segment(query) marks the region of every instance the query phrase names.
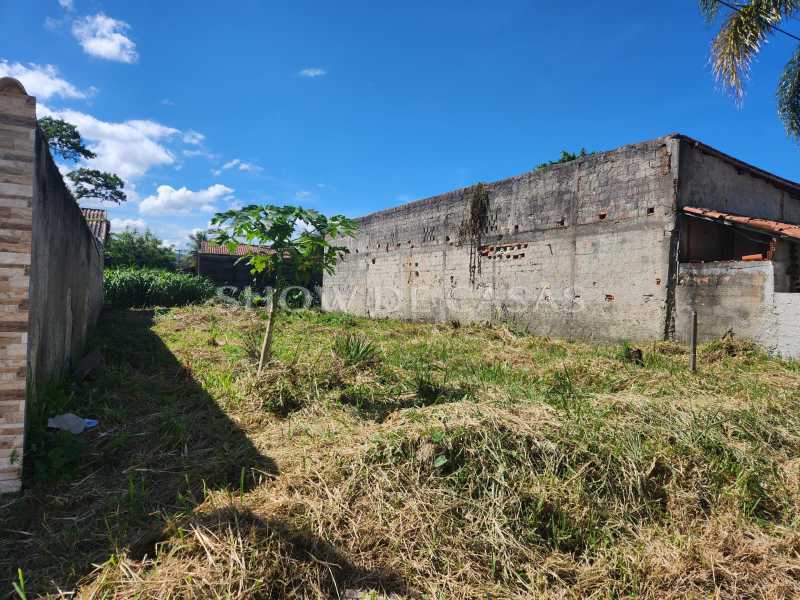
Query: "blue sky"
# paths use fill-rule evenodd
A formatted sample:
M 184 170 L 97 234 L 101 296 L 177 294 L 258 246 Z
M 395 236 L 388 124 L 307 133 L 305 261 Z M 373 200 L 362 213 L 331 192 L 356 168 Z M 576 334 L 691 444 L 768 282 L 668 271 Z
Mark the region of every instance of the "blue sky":
M 708 63 L 708 46 L 717 26 L 705 23 L 695 2 L 584 1 L 575 6 L 530 1 L 390 3 L 239 0 L 235 2 L 60 0 L 0 0 L 0 74 L 17 75 L 39 99 L 40 115 L 51 112 L 75 122 L 98 155 L 96 166 L 120 173 L 127 182 L 131 201 L 107 207 L 117 230 L 126 225 L 146 227 L 171 243 L 183 244 L 191 230 L 205 227 L 213 211 L 254 202 L 301 204 L 331 214 L 359 215 L 480 181 L 490 181 L 518 174 L 569 149 L 603 150 L 679 131 L 789 179 L 800 180 L 797 144 L 786 138 L 776 114 L 774 92 L 778 76 L 793 47 L 791 40 L 776 36 L 758 58 L 742 109 L 716 87 Z

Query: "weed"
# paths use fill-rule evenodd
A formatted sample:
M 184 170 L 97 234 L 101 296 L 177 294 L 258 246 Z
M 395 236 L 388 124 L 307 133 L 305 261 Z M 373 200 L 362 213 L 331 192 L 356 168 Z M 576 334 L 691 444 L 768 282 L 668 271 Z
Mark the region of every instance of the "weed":
M 380 353 L 374 343 L 362 335 L 350 334 L 336 336 L 334 343 L 334 351 L 344 362 L 348 366 L 365 366 L 374 364 L 378 362 Z
M 68 476 L 37 485 L 0 509 L 0 581 L 15 581 L 23 568 L 27 596 L 57 595 L 61 589 L 86 597 L 347 597 L 372 590 L 385 597 L 642 597 L 799 597 L 797 576 L 800 443 L 800 369 L 736 340 L 702 345 L 700 374 L 687 377 L 687 348 L 673 342 L 643 344 L 642 364 L 633 369 L 624 345 L 602 346 L 517 335 L 503 326 L 427 325 L 304 310 L 281 315 L 272 360 L 260 378 L 246 362 L 248 333 L 264 330 L 258 312 L 204 305 L 166 310 L 156 318 L 146 311 L 114 311 L 104 315 L 99 340 L 108 365 L 96 380 L 50 393 L 49 409 L 100 417 L 102 430 L 88 437 Z M 377 360 L 346 361 L 348 335 L 380 349 Z

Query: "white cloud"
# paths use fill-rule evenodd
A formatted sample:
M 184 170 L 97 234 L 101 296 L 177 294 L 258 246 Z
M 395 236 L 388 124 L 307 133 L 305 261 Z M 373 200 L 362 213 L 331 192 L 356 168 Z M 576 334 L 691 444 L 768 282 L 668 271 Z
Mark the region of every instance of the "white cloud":
M 309 198 L 312 196 L 311 192 L 304 190 L 300 190 L 295 193 L 295 198 L 300 200 Z
M 175 102 L 168 98 L 165 98 L 161 100 L 161 104 L 167 106 L 175 106 Z
M 174 156 L 162 143 L 180 134 L 179 130 L 148 120 L 132 120 L 121 122 L 106 122 L 87 114 L 69 109 L 58 111 L 51 111 L 45 105 L 39 104 L 39 116 L 51 115 L 76 125 L 91 150 L 97 154 L 97 158 L 86 162 L 91 167 L 116 173 L 125 180 L 142 176 L 150 169 L 157 166 L 174 164 L 175 160 Z
M 112 231 L 118 232 L 127 230 L 143 232 L 147 230 L 147 223 L 142 219 L 114 218 L 116 219 L 111 219 L 111 227 Z
M 194 149 L 190 150 L 186 149 L 182 151 L 183 155 L 189 158 L 201 157 L 205 158 L 209 160 L 214 160 L 218 157 L 216 155 L 206 150 L 200 149 Z
M 199 209 L 204 212 L 212 212 L 216 210 L 214 203 L 221 198 L 230 195 L 234 190 L 221 184 L 214 184 L 204 190 L 193 191 L 183 187 L 176 189 L 168 185 L 162 185 L 157 188 L 156 195 L 147 196 L 139 206 L 139 211 L 143 214 L 187 214 Z
M 78 40 L 85 53 L 103 59 L 126 63 L 135 63 L 138 59 L 135 43 L 123 33 L 131 27 L 126 23 L 109 17 L 102 13 L 84 17 L 73 22 L 72 29 L 73 36 Z
M 65 10 L 70 11 L 74 10 L 74 1 L 72 0 L 58 0 L 59 5 Z
M 183 141 L 188 144 L 193 145 L 198 145 L 202 143 L 205 139 L 205 135 L 193 130 L 189 130 L 184 133 L 183 137 Z
M 298 74 L 303 77 L 314 78 L 323 76 L 327 74 L 327 71 L 321 68 L 315 67 L 310 67 L 302 69 Z
M 235 168 L 243 172 L 258 172 L 263 171 L 263 168 L 253 163 L 245 162 L 238 158 L 236 158 L 224 164 L 220 169 L 212 170 L 212 174 L 215 176 L 219 176 L 222 170 L 227 170 Z
M 66 98 L 81 99 L 86 98 L 88 94 L 78 89 L 73 85 L 60 77 L 55 66 L 51 65 L 41 65 L 30 63 L 26 65 L 19 63 L 10 63 L 5 59 L 0 59 L 0 77 L 14 77 L 22 83 L 28 94 L 35 96 L 41 100 L 47 100 L 55 96 Z

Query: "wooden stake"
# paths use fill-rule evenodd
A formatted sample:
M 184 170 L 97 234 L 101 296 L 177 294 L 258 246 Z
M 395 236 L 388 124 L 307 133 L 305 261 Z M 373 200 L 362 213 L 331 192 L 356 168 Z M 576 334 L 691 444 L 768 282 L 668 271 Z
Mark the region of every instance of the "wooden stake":
M 697 345 L 698 323 L 697 311 L 693 309 L 692 314 L 691 346 L 691 369 L 692 373 L 697 373 Z
M 263 340 L 260 355 L 257 376 L 260 376 L 263 368 L 263 365 L 271 359 L 271 346 L 275 321 L 278 309 L 279 293 L 279 289 L 277 286 L 272 294 L 269 319 Z

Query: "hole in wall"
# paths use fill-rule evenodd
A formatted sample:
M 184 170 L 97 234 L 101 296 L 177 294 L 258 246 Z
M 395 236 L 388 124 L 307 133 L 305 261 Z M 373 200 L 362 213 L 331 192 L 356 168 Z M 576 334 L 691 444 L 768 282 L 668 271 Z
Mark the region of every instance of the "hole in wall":
M 655 212 L 655 208 L 653 207 L 648 207 L 647 210 L 647 214 L 649 215 L 653 215 Z
M 372 258 L 371 262 L 373 263 L 371 264 L 376 264 L 376 259 L 374 258 Z
M 514 233 L 518 233 L 519 229 L 519 225 L 515 225 L 514 228 Z
M 598 216 L 600 220 L 605 220 L 607 216 L 607 213 L 605 212 L 600 212 Z
M 606 294 L 605 297 L 606 302 L 611 302 L 615 300 L 615 298 L 613 294 Z
M 556 223 L 560 226 L 565 226 L 565 217 L 563 217 Z

